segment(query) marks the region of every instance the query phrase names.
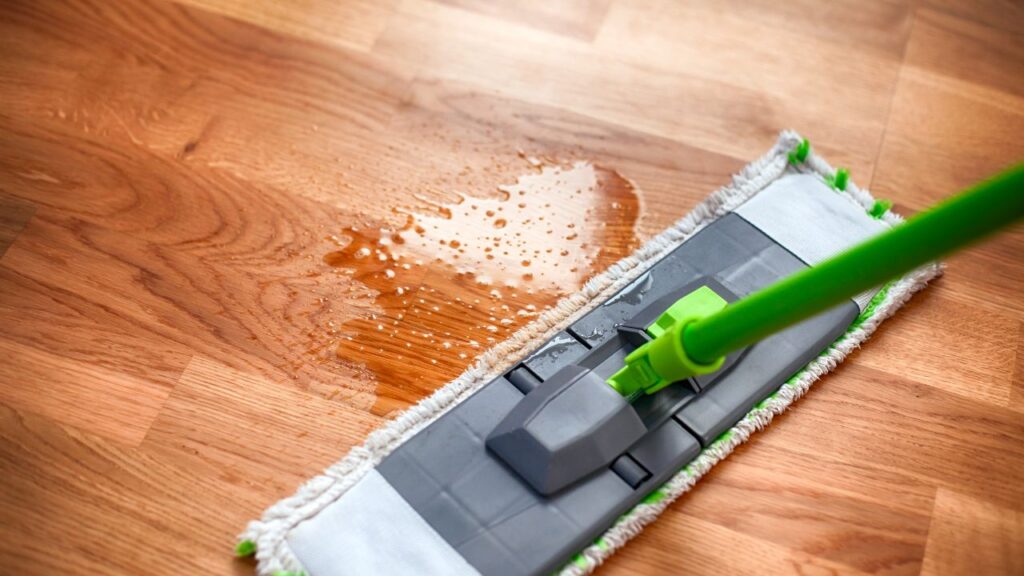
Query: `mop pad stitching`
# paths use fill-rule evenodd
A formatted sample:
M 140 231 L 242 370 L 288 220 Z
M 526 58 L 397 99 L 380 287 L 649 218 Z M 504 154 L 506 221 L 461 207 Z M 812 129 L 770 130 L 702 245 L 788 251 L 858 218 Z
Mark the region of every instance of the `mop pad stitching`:
M 636 278 L 658 260 L 713 221 L 739 206 L 788 171 L 832 175 L 833 169 L 812 151 L 799 166 L 790 166 L 788 156 L 802 141 L 796 133 L 786 130 L 769 152 L 734 175 L 732 182 L 709 196 L 688 214 L 603 273 L 589 280 L 578 293 L 568 296 L 505 341 L 488 351 L 461 375 L 369 435 L 364 444 L 352 448 L 346 456 L 301 486 L 294 495 L 283 499 L 266 510 L 261 519 L 250 523 L 239 539 L 255 542 L 258 574 L 265 576 L 281 571 L 299 571 L 302 567 L 287 544 L 286 534 L 303 520 L 310 518 L 347 491 L 392 450 L 512 365 L 512 360 L 533 349 L 535 343 L 554 335 Z M 798 386 L 786 386 L 763 408 L 756 408 L 732 429 L 733 434 L 707 448 L 692 464 L 664 484 L 665 496 L 656 502 L 642 503 L 622 517 L 598 542 L 580 553 L 584 561 L 567 565 L 564 574 L 580 574 L 589 572 L 638 532 L 672 501 L 690 488 L 703 474 L 798 397 L 812 382 L 835 366 L 846 354 L 870 335 L 874 327 L 940 271 L 936 265 L 910 274 L 887 293 L 884 303 L 876 309 L 875 322 L 868 321 L 848 333 L 827 353 L 807 366 L 797 377 Z M 868 210 L 874 203 L 873 197 L 850 182 L 844 193 Z M 901 219 L 890 211 L 880 218 L 891 226 Z M 691 468 L 697 475 L 685 473 Z

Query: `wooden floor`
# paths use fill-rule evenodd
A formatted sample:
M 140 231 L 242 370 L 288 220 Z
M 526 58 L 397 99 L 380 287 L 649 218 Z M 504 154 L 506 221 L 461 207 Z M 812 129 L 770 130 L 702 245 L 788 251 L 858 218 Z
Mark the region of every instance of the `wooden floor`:
M 498 4 L 481 0 L 20 0 L 0 8 L 0 571 L 21 574 L 253 574 L 252 561 L 231 559 L 235 534 L 262 510 L 362 441 L 369 431 L 459 373 L 478 354 L 670 223 L 768 148 L 781 128 L 799 129 L 832 163 L 850 167 L 854 179 L 908 214 L 1024 156 L 1024 7 L 1009 1 L 829 1 L 524 0 Z M 909 305 L 793 410 L 724 463 L 608 564 L 605 574 L 840 573 L 1023 574 L 1024 560 L 1024 228 L 950 259 L 947 275 Z

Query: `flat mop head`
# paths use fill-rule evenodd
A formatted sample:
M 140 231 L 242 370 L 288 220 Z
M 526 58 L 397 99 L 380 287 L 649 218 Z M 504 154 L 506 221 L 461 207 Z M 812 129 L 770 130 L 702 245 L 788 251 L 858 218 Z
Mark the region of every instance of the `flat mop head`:
M 650 381 L 660 393 L 638 395 L 625 389 L 638 379 L 621 372 L 654 336 L 672 328 L 673 316 L 665 314 L 683 297 L 708 287 L 722 302 L 707 302 L 719 307 L 824 260 L 901 222 L 898 217 L 816 156 L 795 133 L 783 133 L 775 147 L 684 218 L 487 354 L 465 373 L 370 436 L 367 442 L 251 523 L 242 536 L 241 552 L 256 554 L 259 574 L 287 571 L 317 576 L 352 574 L 543 574 L 558 570 L 570 575 L 589 572 L 698 481 L 711 467 L 793 402 L 941 269 L 931 264 L 729 355 L 709 370 L 697 370 L 681 381 L 671 376 Z M 574 413 L 574 423 L 560 419 Z

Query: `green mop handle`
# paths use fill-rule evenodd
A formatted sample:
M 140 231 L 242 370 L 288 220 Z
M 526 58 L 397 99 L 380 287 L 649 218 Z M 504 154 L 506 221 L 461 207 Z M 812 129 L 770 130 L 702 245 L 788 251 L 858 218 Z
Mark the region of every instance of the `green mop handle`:
M 1024 162 L 928 209 L 887 231 L 825 261 L 790 276 L 728 305 L 721 310 L 685 326 L 682 335 L 683 350 L 697 362 L 709 363 L 834 306 L 847 299 L 991 234 L 1024 216 Z

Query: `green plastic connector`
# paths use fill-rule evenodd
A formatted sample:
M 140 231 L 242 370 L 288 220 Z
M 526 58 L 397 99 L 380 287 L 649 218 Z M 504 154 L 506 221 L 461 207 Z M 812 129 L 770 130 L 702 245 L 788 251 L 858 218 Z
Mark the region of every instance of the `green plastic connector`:
M 849 171 L 845 168 L 838 168 L 834 175 L 827 176 L 826 179 L 827 184 L 834 189 L 841 191 L 845 191 L 849 178 Z
M 877 219 L 881 219 L 884 214 L 892 207 L 892 202 L 887 200 L 876 200 L 872 207 L 868 212 L 871 217 Z
M 796 164 L 804 162 L 809 154 L 810 150 L 810 144 L 807 139 L 803 139 L 793 151 L 789 153 L 788 158 L 790 163 L 795 165 Z
M 250 540 L 243 540 L 237 544 L 234 550 L 236 557 L 246 557 L 255 554 L 256 550 L 256 545 L 254 541 Z
M 698 362 L 687 353 L 683 345 L 683 334 L 687 325 L 713 314 L 725 308 L 727 302 L 709 287 L 703 286 L 680 299 L 667 309 L 646 331 L 653 339 L 626 356 L 624 367 L 608 379 L 608 383 L 623 396 L 630 397 L 641 392 L 651 394 L 674 382 L 696 375 L 713 372 L 721 367 L 724 361 L 724 356 L 707 363 Z

